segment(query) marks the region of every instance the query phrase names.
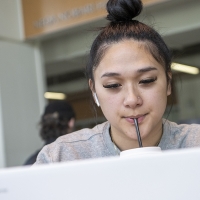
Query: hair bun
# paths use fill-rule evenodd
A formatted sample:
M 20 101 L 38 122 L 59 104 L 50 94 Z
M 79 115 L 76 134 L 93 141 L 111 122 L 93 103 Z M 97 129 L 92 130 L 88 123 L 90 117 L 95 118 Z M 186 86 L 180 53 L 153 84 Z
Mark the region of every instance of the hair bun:
M 141 0 L 109 0 L 107 3 L 107 13 L 108 11 L 107 20 L 111 21 L 124 21 L 131 20 L 140 14 L 142 10 L 143 6 Z

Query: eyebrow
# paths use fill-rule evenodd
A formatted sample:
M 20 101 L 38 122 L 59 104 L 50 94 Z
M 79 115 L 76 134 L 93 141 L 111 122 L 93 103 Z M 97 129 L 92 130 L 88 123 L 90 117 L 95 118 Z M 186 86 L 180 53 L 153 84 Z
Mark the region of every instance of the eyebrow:
M 150 71 L 157 70 L 157 68 L 153 67 L 149 66 L 151 67 L 147 67 L 140 69 L 139 69 L 135 72 L 142 73 L 149 72 Z M 101 78 L 105 77 L 109 77 L 120 76 L 120 74 L 119 73 L 111 72 L 106 72 L 108 73 L 104 73 L 101 77 Z
M 120 76 L 120 74 L 119 73 L 109 72 L 104 74 L 100 77 L 102 78 L 105 77 L 109 77 Z
M 157 70 L 157 68 L 149 66 L 149 67 L 144 68 L 140 69 L 139 69 L 136 71 L 140 73 L 152 71 L 154 70 Z

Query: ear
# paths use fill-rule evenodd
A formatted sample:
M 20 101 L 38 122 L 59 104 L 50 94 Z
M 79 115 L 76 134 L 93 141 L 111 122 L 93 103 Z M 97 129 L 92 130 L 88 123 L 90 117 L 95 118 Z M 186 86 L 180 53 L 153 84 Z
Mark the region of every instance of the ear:
M 75 119 L 73 118 L 71 118 L 68 123 L 69 131 L 73 130 L 75 123 Z
M 93 94 L 95 92 L 94 85 L 93 81 L 90 79 L 89 79 L 88 83 L 91 91 L 92 91 Z
M 91 90 L 93 98 L 97 106 L 99 107 L 100 105 L 97 95 L 94 88 L 94 84 L 92 80 L 90 78 L 89 80 L 89 86 Z
M 172 87 L 172 72 L 168 72 L 168 75 L 170 79 L 169 79 L 167 87 L 167 95 L 168 97 L 171 93 Z

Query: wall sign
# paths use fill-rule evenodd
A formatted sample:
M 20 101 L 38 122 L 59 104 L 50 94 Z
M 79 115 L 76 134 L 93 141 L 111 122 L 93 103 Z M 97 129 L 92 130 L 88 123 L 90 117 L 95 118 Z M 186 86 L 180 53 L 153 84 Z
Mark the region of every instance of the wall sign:
M 74 0 L 22 0 L 23 13 L 25 33 L 26 38 L 36 37 L 42 34 L 46 34 L 71 27 L 76 26 L 80 24 L 104 17 L 105 17 L 106 13 L 105 7 L 107 0 L 78 0 L 80 1 Z
M 106 11 L 105 7 L 108 0 L 21 0 L 22 2 L 24 25 L 25 38 L 30 38 L 35 37 L 64 29 L 66 29 L 74 26 L 101 18 L 104 18 L 106 15 Z M 148 4 L 158 2 L 163 0 L 143 0 L 143 4 Z

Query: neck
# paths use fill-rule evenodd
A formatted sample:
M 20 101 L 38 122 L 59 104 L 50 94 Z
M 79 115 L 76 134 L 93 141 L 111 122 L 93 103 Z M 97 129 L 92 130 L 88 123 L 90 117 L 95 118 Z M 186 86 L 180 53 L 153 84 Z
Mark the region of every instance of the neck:
M 139 147 L 138 142 L 134 140 L 129 138 L 121 137 L 121 135 L 116 135 L 111 132 L 113 131 L 110 131 L 110 133 L 111 139 L 115 146 L 116 145 L 120 151 L 122 151 L 130 149 L 137 148 Z
M 137 140 L 128 137 L 123 134 L 116 134 L 111 131 L 111 128 L 110 130 L 110 134 L 112 142 L 122 151 L 130 149 L 139 148 L 139 144 Z M 155 131 L 158 133 L 156 134 L 149 134 L 149 136 L 144 138 L 142 138 L 142 141 L 143 147 L 158 146 L 162 137 L 162 128 L 160 128 L 159 131 Z

